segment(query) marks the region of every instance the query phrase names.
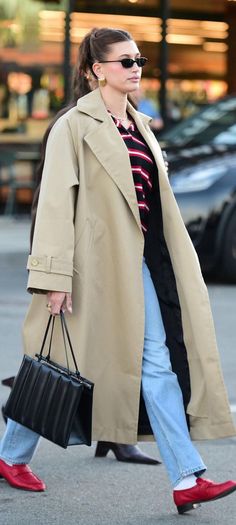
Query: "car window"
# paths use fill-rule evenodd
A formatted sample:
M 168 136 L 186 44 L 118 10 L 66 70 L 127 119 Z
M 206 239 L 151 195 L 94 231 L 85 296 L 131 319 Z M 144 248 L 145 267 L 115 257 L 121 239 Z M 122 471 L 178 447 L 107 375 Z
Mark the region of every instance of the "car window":
M 236 124 L 234 124 L 228 129 L 223 131 L 216 136 L 215 137 L 213 141 L 214 144 L 224 144 L 231 145 L 236 144 Z
M 160 139 L 167 143 L 179 146 L 199 144 L 236 144 L 236 96 L 235 98 L 222 101 L 214 105 L 208 107 L 177 125 L 171 130 L 165 133 L 164 132 Z

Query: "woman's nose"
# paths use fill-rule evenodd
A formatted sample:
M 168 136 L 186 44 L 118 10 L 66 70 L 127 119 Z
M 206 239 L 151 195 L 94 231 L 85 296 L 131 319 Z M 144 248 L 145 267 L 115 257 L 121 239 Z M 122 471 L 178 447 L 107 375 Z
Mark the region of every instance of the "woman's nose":
M 138 71 L 139 70 L 139 66 L 138 66 L 137 62 L 134 62 L 132 68 L 133 71 Z

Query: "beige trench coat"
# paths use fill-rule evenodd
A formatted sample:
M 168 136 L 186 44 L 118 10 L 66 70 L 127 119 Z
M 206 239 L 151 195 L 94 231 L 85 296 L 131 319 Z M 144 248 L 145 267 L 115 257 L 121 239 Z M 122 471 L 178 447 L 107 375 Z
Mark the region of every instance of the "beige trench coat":
M 39 349 L 48 317 L 46 306 L 46 295 L 40 292 L 48 290 L 72 291 L 73 301 L 73 315 L 66 315 L 81 374 L 95 382 L 93 424 L 93 439 L 125 443 L 135 443 L 137 439 L 144 329 L 144 299 L 142 277 L 142 262 L 144 243 L 129 158 L 127 149 L 104 105 L 98 89 L 79 100 L 76 107 L 71 109 L 56 122 L 49 136 L 39 201 L 32 252 L 28 260 L 29 277 L 28 288 L 40 293 L 34 293 L 23 328 L 25 352 L 32 356 Z M 215 438 L 236 435 L 222 378 L 208 296 L 201 274 L 197 257 L 185 228 L 170 186 L 160 148 L 148 125 L 149 118 L 137 112 L 130 105 L 129 110 L 153 154 L 158 167 L 164 234 L 175 276 L 181 310 L 184 340 L 187 351 L 191 383 L 191 397 L 187 411 L 190 417 L 192 439 Z M 53 360 L 65 364 L 58 321 L 53 350 Z

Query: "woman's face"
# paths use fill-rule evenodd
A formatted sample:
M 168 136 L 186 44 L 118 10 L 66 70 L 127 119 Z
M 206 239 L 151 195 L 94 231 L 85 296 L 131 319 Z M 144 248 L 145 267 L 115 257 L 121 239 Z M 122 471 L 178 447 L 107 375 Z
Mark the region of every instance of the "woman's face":
M 108 61 L 118 61 L 116 62 L 105 63 L 97 62 L 93 65 L 94 72 L 98 78 L 106 78 L 106 86 L 122 93 L 127 94 L 137 90 L 139 87 L 142 70 L 135 62 L 131 68 L 124 68 L 119 60 L 126 58 L 136 59 L 136 58 L 141 56 L 138 48 L 135 42 L 133 40 L 129 41 L 124 41 L 111 45 L 109 52 L 104 59 Z

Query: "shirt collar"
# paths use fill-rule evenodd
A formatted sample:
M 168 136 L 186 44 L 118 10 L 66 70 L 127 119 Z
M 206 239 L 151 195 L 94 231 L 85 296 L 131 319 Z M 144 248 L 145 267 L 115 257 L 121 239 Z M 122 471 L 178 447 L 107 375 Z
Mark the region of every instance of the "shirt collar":
M 135 123 L 131 116 L 131 123 L 129 127 L 129 128 L 126 129 L 122 124 L 121 120 L 118 118 L 112 115 L 110 110 L 107 110 L 110 115 L 112 118 L 117 128 L 123 128 L 127 130 L 125 131 L 134 131 L 135 129 Z

